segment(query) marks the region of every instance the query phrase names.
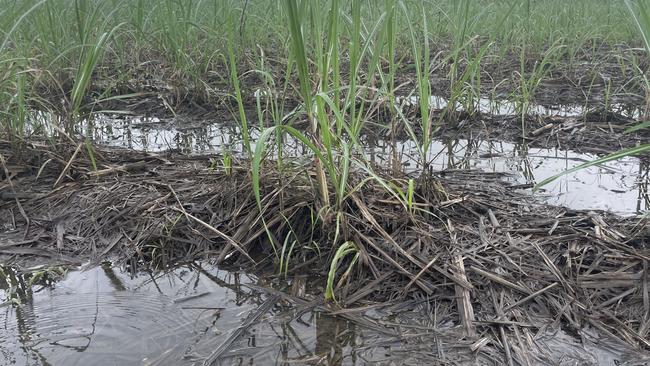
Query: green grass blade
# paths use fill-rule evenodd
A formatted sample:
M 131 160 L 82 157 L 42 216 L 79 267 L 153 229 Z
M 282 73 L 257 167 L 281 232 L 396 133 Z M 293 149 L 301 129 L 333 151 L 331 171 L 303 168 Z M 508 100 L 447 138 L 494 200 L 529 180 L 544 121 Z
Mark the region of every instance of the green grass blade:
M 643 121 L 625 130 L 624 131 L 625 134 L 627 134 L 638 131 L 644 129 L 646 129 L 650 127 L 650 121 Z
M 632 2 L 631 0 L 625 0 L 625 3 L 632 16 L 633 19 L 643 39 L 645 47 L 647 52 L 650 53 L 650 4 L 644 0 Z
M 29 14 L 30 14 L 46 2 L 48 0 L 41 0 L 25 12 L 19 17 L 17 21 L 15 21 L 11 29 L 7 32 L 3 41 L 0 47 L 0 52 L 4 52 L 5 48 L 8 43 L 11 36 L 18 27 Z
M 311 117 L 311 91 L 307 59 L 305 52 L 304 42 L 301 25 L 301 17 L 298 11 L 297 1 L 293 0 L 285 0 L 286 9 L 288 14 L 292 45 L 292 52 L 293 56 L 296 61 L 300 85 L 301 93 L 306 105 L 307 112 Z
M 256 147 L 252 163 L 252 183 L 255 197 L 259 208 L 262 209 L 261 200 L 260 182 L 261 164 L 266 150 L 266 146 L 271 135 L 277 130 L 284 130 L 309 148 L 325 166 L 328 173 L 335 183 L 338 181 L 336 171 L 334 168 L 325 157 L 317 146 L 298 130 L 288 125 L 279 125 L 277 126 L 269 127 L 263 131 L 256 143 Z
M 580 170 L 586 168 L 599 165 L 605 163 L 623 158 L 642 154 L 650 151 L 650 144 L 645 144 L 640 146 L 621 150 L 598 159 L 584 163 L 558 174 L 545 179 L 533 187 L 533 191 L 537 191 L 543 186 L 563 176 Z
M 355 257 L 350 264 L 350 269 L 354 264 L 358 256 L 358 250 L 355 244 L 351 241 L 347 241 L 340 246 L 337 250 L 330 264 L 330 268 L 328 274 L 325 295 L 325 300 L 332 300 L 336 301 L 334 290 L 334 282 L 336 274 L 339 264 L 344 258 L 350 254 L 356 253 Z

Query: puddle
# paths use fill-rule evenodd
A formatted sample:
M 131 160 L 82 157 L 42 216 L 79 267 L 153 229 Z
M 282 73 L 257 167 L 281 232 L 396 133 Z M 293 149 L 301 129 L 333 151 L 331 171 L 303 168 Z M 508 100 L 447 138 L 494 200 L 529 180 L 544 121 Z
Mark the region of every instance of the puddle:
M 247 285 L 266 285 L 264 279 L 248 274 L 225 271 L 209 265 L 194 264 L 177 268 L 165 274 L 143 274 L 131 275 L 106 265 L 83 271 L 71 271 L 60 282 L 44 281 L 30 288 L 20 276 L 10 275 L 17 282 L 23 282 L 14 298 L 20 299 L 21 306 L 11 306 L 5 303 L 0 309 L 0 356 L 7 364 L 26 365 L 199 365 L 242 326 L 249 314 L 256 312 L 271 296 L 252 291 Z M 214 364 L 262 365 L 277 364 L 349 364 L 370 362 L 386 358 L 386 351 L 400 344 L 382 334 L 358 327 L 346 320 L 311 311 L 298 316 L 289 303 L 278 301 L 232 343 Z M 8 297 L 9 289 L 0 282 L 0 303 Z M 372 346 L 381 340 L 382 346 Z M 13 270 L 5 267 L 5 272 Z
M 279 281 L 244 273 L 224 270 L 207 264 L 193 263 L 162 273 L 127 273 L 107 264 L 82 271 L 71 271 L 59 278 L 57 273 L 44 274 L 32 285 L 29 277 L 10 267 L 0 267 L 0 360 L 12 365 L 276 365 L 311 364 L 315 365 L 416 364 L 499 364 L 499 352 L 488 345 L 477 353 L 469 351 L 470 341 L 459 341 L 454 311 L 446 316 L 412 310 L 387 314 L 378 309 L 352 312 L 352 320 L 315 311 L 311 307 L 282 300 L 259 289 L 273 284 L 277 288 Z M 557 329 L 536 334 L 535 342 L 540 348 L 530 354 L 542 362 L 589 365 L 618 364 L 628 358 L 637 358 L 641 355 L 593 335 L 580 340 Z M 292 296 L 311 286 L 304 276 L 279 283 Z M 241 328 L 256 313 L 262 314 L 248 327 Z M 206 361 L 220 349 L 224 352 L 213 362 Z M 429 304 L 420 302 L 422 309 L 431 309 Z M 14 299 L 18 305 L 11 305 L 9 299 Z
M 187 154 L 222 154 L 226 151 L 232 154 L 241 154 L 244 150 L 242 136 L 240 127 L 232 124 L 216 123 L 212 121 L 188 120 L 169 120 L 163 121 L 157 118 L 143 118 L 137 117 L 125 119 L 119 118 L 114 118 L 104 115 L 96 115 L 93 121 L 93 140 L 112 146 L 150 152 L 159 152 L 173 150 Z M 308 154 L 309 149 L 293 139 L 287 139 L 283 145 L 284 151 L 290 154 L 297 156 Z M 259 137 L 260 133 L 258 129 L 250 129 L 251 149 L 255 149 L 255 142 Z
M 587 161 L 593 160 L 597 156 L 556 149 L 530 148 L 526 146 L 503 142 L 461 140 L 434 141 L 428 155 L 433 167 L 439 170 L 448 169 L 481 169 L 486 171 L 508 173 L 512 175 L 511 180 L 518 184 L 532 184 Z M 648 167 L 635 158 L 626 158 L 603 166 L 589 168 L 564 176 L 544 187 L 544 191 L 536 195 L 549 203 L 575 209 L 607 210 L 623 215 L 643 213 L 650 205 L 648 198 Z M 126 147 L 137 150 L 156 152 L 172 149 L 189 154 L 219 154 L 225 151 L 235 154 L 243 152 L 239 127 L 195 122 L 193 126 L 182 122 L 165 122 L 155 119 L 112 119 L 104 116 L 95 120 L 95 139 L 113 146 Z M 397 151 L 407 171 L 417 171 L 417 150 L 414 142 L 406 140 L 397 144 Z M 368 159 L 380 164 L 387 164 L 392 154 L 392 147 L 384 141 L 374 141 L 365 148 L 369 153 Z M 309 150 L 294 140 L 288 139 L 284 145 L 285 153 L 294 156 L 309 156 Z M 259 132 L 254 129 L 251 133 L 253 141 L 259 136 Z
M 544 105 L 531 103 L 528 107 L 528 114 L 551 117 L 580 117 L 584 116 L 588 109 L 580 105 Z M 501 116 L 510 116 L 520 114 L 518 104 L 510 100 L 502 100 L 487 98 L 480 98 L 474 104 L 473 110 L 486 114 Z M 629 118 L 640 119 L 643 110 L 623 103 L 613 103 L 608 108 L 611 112 L 618 113 Z M 429 104 L 431 108 L 438 110 L 446 109 L 449 105 L 449 100 L 441 96 L 434 95 L 429 97 Z M 417 96 L 397 98 L 397 103 L 409 106 L 417 105 L 418 101 Z M 466 110 L 460 102 L 454 102 L 454 110 L 461 111 Z
M 145 118 L 137 117 L 124 119 L 114 118 L 104 115 L 96 115 L 93 120 L 93 139 L 112 146 L 123 147 L 140 151 L 157 152 L 171 150 L 177 150 L 183 153 L 196 153 L 213 152 L 225 150 L 236 152 L 242 152 L 241 145 L 241 139 L 238 127 L 233 127 L 222 124 L 201 124 L 185 125 L 180 121 L 172 123 L 166 122 L 156 118 Z
M 434 141 L 427 156 L 434 170 L 459 169 L 480 169 L 484 171 L 510 174 L 509 180 L 516 184 L 529 185 L 596 158 L 597 156 L 556 149 L 531 148 L 527 146 L 503 142 L 476 141 L 459 139 L 447 141 Z M 629 157 L 597 167 L 590 167 L 562 177 L 544 187 L 537 195 L 547 203 L 575 209 L 605 210 L 624 215 L 641 214 L 650 207 L 648 196 L 648 165 L 640 162 L 637 158 Z M 416 147 L 412 141 L 405 141 L 397 144 L 396 148 L 407 171 L 418 171 Z M 386 142 L 378 142 L 372 149 L 371 159 L 386 163 L 387 157 L 391 156 L 392 148 Z

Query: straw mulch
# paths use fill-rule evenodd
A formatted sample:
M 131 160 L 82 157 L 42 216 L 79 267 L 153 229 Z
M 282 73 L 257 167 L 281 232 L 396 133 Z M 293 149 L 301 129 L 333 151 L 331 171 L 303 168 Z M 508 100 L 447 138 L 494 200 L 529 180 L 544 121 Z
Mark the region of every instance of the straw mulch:
M 92 168 L 83 145 L 53 151 L 45 146 L 30 144 L 17 153 L 8 143 L 0 143 L 1 164 L 0 171 L 0 261 L 13 264 L 70 263 L 116 258 L 132 265 L 168 266 L 175 261 L 206 257 L 252 269 L 277 265 L 283 244 L 294 245 L 289 260 L 289 273 L 326 274 L 337 245 L 347 240 L 354 242 L 360 252 L 359 263 L 346 275 L 348 257 L 338 271 L 337 305 L 349 307 L 378 302 L 412 304 L 421 300 L 441 304 L 436 324 L 452 324 L 479 349 L 482 342 L 497 344 L 508 363 L 523 362 L 523 348 L 545 327 L 556 324 L 569 334 L 596 334 L 640 350 L 650 350 L 649 235 L 645 220 L 620 218 L 600 212 L 582 212 L 540 204 L 529 195 L 503 182 L 501 175 L 468 171 L 437 172 L 418 179 L 416 205 L 411 214 L 377 182 L 356 174 L 350 180 L 359 187 L 337 211 L 318 206 L 310 166 L 295 166 L 280 172 L 272 161 L 266 165 L 262 179 L 264 215 L 260 216 L 252 191 L 248 163 L 241 162 L 229 171 L 207 157 L 151 154 L 117 149 L 96 149 L 97 171 Z M 391 178 L 394 184 L 406 188 L 404 179 Z M 337 214 L 339 218 L 338 239 L 334 244 Z

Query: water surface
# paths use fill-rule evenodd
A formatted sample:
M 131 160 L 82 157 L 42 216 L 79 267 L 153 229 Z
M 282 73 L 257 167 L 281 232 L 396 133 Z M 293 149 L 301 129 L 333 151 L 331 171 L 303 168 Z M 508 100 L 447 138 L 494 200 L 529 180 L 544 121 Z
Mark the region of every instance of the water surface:
M 526 145 L 495 141 L 458 139 L 433 141 L 426 157 L 434 169 L 480 169 L 485 171 L 509 173 L 514 184 L 531 185 L 582 163 L 596 159 L 595 155 L 554 148 L 531 148 Z M 243 150 L 240 131 L 237 126 L 214 123 L 210 121 L 162 121 L 158 119 L 118 119 L 101 116 L 95 122 L 95 140 L 114 146 L 126 147 L 140 151 L 159 152 L 173 150 L 188 154 L 241 154 Z M 624 215 L 640 214 L 647 210 L 649 203 L 647 195 L 648 181 L 648 166 L 635 157 L 629 157 L 597 167 L 588 168 L 565 176 L 546 186 L 537 196 L 549 203 L 574 209 L 605 210 Z M 415 173 L 419 170 L 417 146 L 412 140 L 398 141 L 394 145 L 382 140 L 365 141 L 366 158 L 378 164 L 388 165 L 395 154 L 407 172 Z M 308 149 L 295 140 L 287 139 L 283 146 L 286 154 L 296 157 L 310 156 Z M 254 129 L 251 134 L 254 143 L 260 133 Z
M 146 272 L 132 273 L 106 263 L 101 266 L 70 270 L 61 277 L 62 270 L 30 270 L 32 274 L 41 274 L 32 285 L 29 277 L 14 267 L 0 266 L 0 365 L 40 365 L 44 366 L 97 365 L 360 365 L 373 364 L 396 365 L 448 364 L 471 365 L 503 365 L 503 352 L 486 343 L 478 352 L 469 351 L 474 340 L 464 340 L 454 311 L 447 314 L 440 310 L 446 305 L 417 301 L 415 306 L 402 301 L 381 306 L 369 306 L 339 315 L 332 315 L 330 310 L 323 311 L 321 299 L 323 280 L 299 276 L 289 279 L 249 274 L 240 271 L 226 270 L 204 263 L 191 263 L 163 272 Z M 541 364 L 592 365 L 642 365 L 650 356 L 626 348 L 586 328 L 582 339 L 571 336 L 556 327 L 552 319 L 546 319 L 544 329 L 533 330 L 535 348 L 527 356 Z M 257 314 L 258 318 L 245 327 L 251 317 Z M 489 315 L 478 312 L 478 320 Z M 321 294 L 309 295 L 314 289 Z M 224 350 L 217 358 L 215 351 Z
M 254 313 L 272 296 L 247 287 L 247 285 L 266 285 L 266 279 L 244 273 L 221 270 L 213 266 L 197 263 L 176 268 L 166 273 L 146 273 L 130 274 L 107 264 L 81 271 L 71 271 L 61 281 L 29 286 L 23 283 L 19 290 L 8 288 L 7 283 L 21 282 L 20 276 L 12 275 L 10 267 L 3 267 L 10 278 L 0 290 L 0 301 L 13 299 L 19 306 L 6 303 L 0 308 L 0 356 L 5 362 L 0 364 L 35 365 L 200 365 L 242 325 L 250 314 Z M 255 365 L 307 363 L 317 361 L 326 364 L 360 364 L 385 357 L 386 349 L 400 344 L 384 334 L 357 327 L 352 322 L 307 309 L 303 315 L 297 314 L 295 305 L 278 299 L 270 305 L 270 309 L 239 336 L 214 363 Z M 379 339 L 382 347 L 372 346 Z

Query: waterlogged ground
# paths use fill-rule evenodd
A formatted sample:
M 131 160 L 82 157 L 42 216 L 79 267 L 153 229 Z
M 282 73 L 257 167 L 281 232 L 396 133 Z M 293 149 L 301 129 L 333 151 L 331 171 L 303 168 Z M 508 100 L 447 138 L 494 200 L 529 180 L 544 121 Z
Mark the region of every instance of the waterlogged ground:
M 554 148 L 536 148 L 508 142 L 464 139 L 448 139 L 433 141 L 427 157 L 435 170 L 454 169 L 480 169 L 485 171 L 507 173 L 507 178 L 523 189 L 529 189 L 535 183 L 573 167 L 596 158 L 598 156 Z M 121 119 L 98 116 L 93 122 L 96 140 L 107 144 L 141 151 L 158 152 L 173 150 L 189 154 L 222 154 L 225 150 L 235 155 L 242 152 L 241 134 L 238 127 L 206 121 L 186 120 L 162 120 L 155 118 L 143 118 Z M 648 207 L 648 166 L 637 158 L 629 157 L 597 167 L 593 167 L 569 174 L 547 185 L 536 195 L 548 203 L 574 209 L 605 210 L 624 215 L 643 213 Z M 420 169 L 416 144 L 410 140 L 391 143 L 384 140 L 374 140 L 366 143 L 366 158 L 381 166 L 389 166 L 392 158 L 396 156 L 407 172 L 416 172 Z M 295 157 L 309 155 L 309 151 L 295 141 L 284 142 L 284 150 Z M 255 129 L 251 134 L 254 141 L 260 133 Z M 570 109 L 557 109 L 562 113 L 569 113 Z
M 130 273 L 107 264 L 70 271 L 58 277 L 62 272 L 51 270 L 30 285 L 29 276 L 23 276 L 14 268 L 3 266 L 0 290 L 0 365 L 303 365 L 352 365 L 379 364 L 387 365 L 456 364 L 476 364 L 501 365 L 501 353 L 491 351 L 489 344 L 477 342 L 478 353 L 469 352 L 472 341 L 461 341 L 453 323 L 444 318 L 436 319 L 436 309 L 432 313 L 394 310 L 402 305 L 388 304 L 380 309 L 370 306 L 337 315 L 322 310 L 320 296 L 310 296 L 307 290 L 320 286 L 318 280 L 302 278 L 280 279 L 225 270 L 203 263 L 187 264 L 162 273 Z M 591 365 L 643 365 L 643 355 L 602 339 L 591 338 L 586 328 L 581 340 L 550 326 L 536 332 L 532 343 L 539 347 L 528 355 L 532 364 Z
M 435 141 L 430 149 L 429 156 L 432 162 L 432 168 L 436 170 L 457 169 L 479 169 L 483 171 L 506 173 L 510 175 L 505 178 L 524 189 L 528 189 L 537 182 L 578 165 L 597 158 L 592 155 L 577 153 L 569 150 L 532 148 L 519 144 L 459 139 L 447 141 Z M 635 158 L 626 158 L 597 167 L 592 167 L 569 174 L 545 186 L 536 195 L 545 202 L 574 209 L 605 210 L 625 215 L 645 212 L 648 207 L 648 167 Z M 391 148 L 389 144 L 374 146 L 375 157 L 380 159 L 390 153 Z M 415 145 L 411 142 L 397 144 L 398 151 L 402 152 L 415 151 Z M 417 166 L 417 162 L 412 154 L 402 153 L 402 161 L 410 166 Z
M 18 306 L 5 303 L 0 310 L 0 365 L 201 365 L 220 346 L 233 337 L 248 318 L 273 296 L 255 290 L 246 285 L 268 285 L 262 277 L 227 271 L 203 264 L 191 264 L 161 274 L 141 273 L 133 275 L 107 265 L 71 272 L 58 282 L 23 287 L 13 296 Z M 307 309 L 301 314 L 296 306 L 287 301 L 277 300 L 246 331 L 241 333 L 213 364 L 265 365 L 274 364 L 358 364 L 390 358 L 392 350 L 399 350 L 399 342 L 381 333 L 359 327 L 351 322 Z M 10 301 L 9 289 L 5 286 L 0 292 L 0 300 Z M 291 281 L 296 292 L 305 284 L 303 278 Z
M 502 349 L 489 345 L 498 339 L 488 331 L 478 339 L 464 341 L 455 307 L 420 299 L 408 304 L 353 304 L 359 308 L 338 313 L 322 301 L 324 279 L 300 277 L 286 279 L 272 274 L 258 275 L 220 268 L 206 263 L 190 263 L 162 272 L 133 272 L 107 263 L 62 271 L 24 270 L 0 265 L 0 365 L 289 365 L 300 364 L 345 365 L 383 364 L 387 365 L 454 364 L 505 364 Z M 95 141 L 112 146 L 164 155 L 170 150 L 187 154 L 209 154 L 218 159 L 226 152 L 236 156 L 242 153 L 241 132 L 237 126 L 213 120 L 109 117 L 97 114 L 85 127 Z M 444 138 L 433 142 L 427 156 L 434 171 L 468 169 L 502 173 L 515 189 L 530 191 L 532 184 L 597 157 L 573 151 L 493 140 Z M 640 214 L 648 210 L 648 165 L 634 157 L 567 174 L 534 195 L 549 203 L 576 209 L 605 210 L 624 215 Z M 524 337 L 528 343 L 516 346 L 529 364 L 590 365 L 644 365 L 648 357 L 598 336 L 598 330 L 586 327 L 570 334 L 561 331 L 554 318 L 536 320 Z M 364 139 L 364 159 L 386 169 L 397 163 L 406 174 L 416 175 L 421 169 L 415 144 L 410 140 L 393 141 Z M 533 112 L 539 115 L 571 118 L 585 114 L 581 106 L 551 107 L 531 106 Z M 284 151 L 310 164 L 309 150 L 295 141 L 289 140 L 283 143 Z M 480 100 L 484 114 L 509 115 L 516 113 L 512 104 L 496 105 Z M 618 112 L 637 119 L 639 112 L 618 105 Z M 438 99 L 430 101 L 437 108 L 444 108 L 446 100 Z M 252 130 L 253 145 L 259 136 L 259 129 Z
M 508 100 L 500 100 L 482 97 L 472 103 L 472 110 L 485 114 L 502 116 L 515 115 L 520 114 L 520 107 L 518 103 Z M 527 108 L 527 113 L 533 115 L 552 117 L 582 117 L 588 110 L 585 106 L 576 104 L 564 105 L 552 105 L 530 104 Z M 618 103 L 611 103 L 606 108 L 607 110 L 631 118 L 640 118 L 644 112 L 634 104 Z M 449 100 L 440 96 L 432 95 L 429 100 L 429 105 L 435 110 L 441 110 L 449 107 Z M 412 106 L 417 104 L 417 97 L 410 97 L 408 98 L 398 98 L 398 104 L 406 106 Z M 466 109 L 460 102 L 454 102 L 454 110 L 461 111 Z

